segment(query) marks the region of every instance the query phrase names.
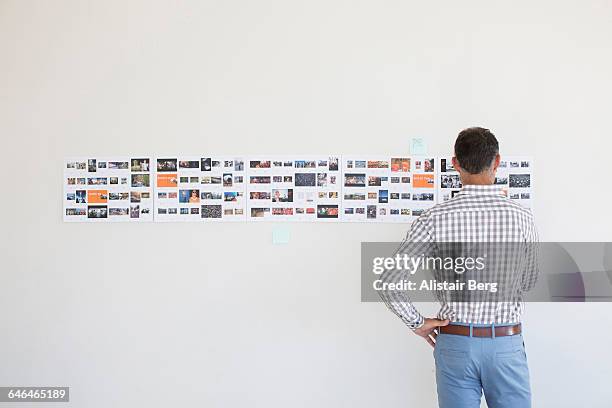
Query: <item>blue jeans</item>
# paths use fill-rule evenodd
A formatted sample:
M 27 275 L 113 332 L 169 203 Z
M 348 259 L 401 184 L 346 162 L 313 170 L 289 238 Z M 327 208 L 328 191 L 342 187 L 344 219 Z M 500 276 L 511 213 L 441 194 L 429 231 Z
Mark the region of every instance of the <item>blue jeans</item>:
M 480 338 L 439 333 L 434 351 L 439 408 L 479 408 L 483 391 L 489 408 L 531 408 L 531 399 L 528 365 L 522 335 L 507 336 L 494 338 Z

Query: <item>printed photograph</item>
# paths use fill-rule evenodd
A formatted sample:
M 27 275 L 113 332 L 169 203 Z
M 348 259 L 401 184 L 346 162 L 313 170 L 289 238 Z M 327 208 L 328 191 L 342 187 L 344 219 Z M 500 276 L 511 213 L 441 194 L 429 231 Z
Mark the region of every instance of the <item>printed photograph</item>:
M 512 188 L 529 188 L 531 187 L 530 180 L 530 174 L 510 174 L 509 177 L 509 187 Z
M 224 173 L 222 177 L 224 187 L 232 187 L 233 185 L 233 181 L 232 174 L 230 173 Z
M 109 208 L 109 216 L 125 216 L 129 215 L 129 209 L 127 208 L 111 208 L 113 207 Z
M 222 206 L 220 205 L 202 205 L 201 208 L 201 217 L 204 218 L 222 218 Z
M 125 170 L 129 169 L 129 163 L 124 161 L 109 161 L 108 164 L 108 169 L 115 170 Z
M 306 187 L 313 186 L 313 188 L 316 184 L 316 174 L 314 173 L 295 173 L 295 186 L 298 187 Z
M 96 159 L 88 159 L 88 172 L 96 172 L 97 170 L 97 163 Z
M 388 190 L 379 190 L 378 195 L 378 202 L 381 203 L 388 203 L 389 198 L 389 194 Z
M 191 160 L 189 161 L 185 160 L 181 160 L 183 161 L 179 161 L 179 168 L 182 169 L 199 169 L 200 167 L 200 162 L 196 160 Z
M 454 174 L 452 175 L 442 175 L 441 178 L 441 182 L 440 187 L 443 188 L 461 188 L 461 183 L 459 174 Z
M 278 203 L 293 202 L 293 189 L 272 189 L 272 202 Z
M 337 157 L 329 157 L 328 163 L 328 167 L 329 171 L 338 171 L 339 169 L 339 158 Z
M 188 203 L 192 204 L 199 203 L 200 201 L 200 197 L 199 190 L 197 189 L 183 189 L 179 190 L 179 203 Z
M 318 205 L 317 208 L 317 218 L 338 218 L 339 212 L 338 205 Z
M 345 181 L 344 183 L 345 187 L 365 187 L 365 181 L 366 175 L 362 173 L 347 173 L 343 176 L 345 176 Z
M 177 170 L 177 159 L 157 159 L 157 171 L 160 172 L 176 172 Z
M 327 173 L 317 173 L 317 186 L 322 187 L 326 187 L 327 185 Z
M 265 214 L 270 213 L 270 208 L 251 208 L 251 212 L 250 216 L 253 218 L 261 218 L 265 216 Z
M 75 200 L 77 204 L 83 203 L 86 203 L 86 190 L 78 190 L 76 191 Z
M 394 172 L 409 172 L 410 170 L 410 158 L 391 158 L 391 171 Z
M 201 158 L 200 162 L 201 166 L 201 171 L 211 171 L 212 169 L 212 159 L 210 158 Z
M 250 161 L 249 166 L 252 169 L 261 169 L 259 168 L 265 169 L 269 169 L 271 166 L 271 161 Z
M 454 172 L 456 171 L 452 163 L 452 159 L 442 158 L 440 161 L 440 172 L 444 173 L 449 172 Z
M 148 174 L 132 174 L 131 177 L 131 186 L 136 188 L 141 187 L 150 187 L 150 175 Z
M 369 176 L 368 179 L 368 186 L 381 186 L 381 181 L 382 183 L 381 177 L 377 176 Z
M 368 205 L 367 208 L 367 219 L 376 219 L 377 217 L 377 206 L 375 205 Z
M 108 211 L 107 206 L 97 205 L 89 205 L 87 211 L 87 217 L 90 219 L 101 219 L 108 218 Z
M 300 168 L 298 169 L 305 168 L 316 168 L 316 161 L 312 160 L 313 161 L 305 160 L 296 160 L 295 163 L 295 168 Z
M 136 159 L 131 159 L 131 171 L 134 172 L 149 172 L 150 170 L 150 159 L 142 158 L 134 158 Z

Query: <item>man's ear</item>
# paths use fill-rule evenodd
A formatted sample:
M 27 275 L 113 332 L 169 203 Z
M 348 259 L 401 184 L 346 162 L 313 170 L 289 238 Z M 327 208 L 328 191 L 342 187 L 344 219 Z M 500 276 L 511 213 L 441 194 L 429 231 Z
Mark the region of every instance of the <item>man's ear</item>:
M 452 158 L 452 163 L 455 170 L 455 171 L 459 172 L 461 168 L 460 167 L 459 163 L 456 157 L 454 155 Z
M 493 169 L 494 173 L 498 168 L 501 160 L 501 157 L 499 153 L 495 157 L 493 165 Z

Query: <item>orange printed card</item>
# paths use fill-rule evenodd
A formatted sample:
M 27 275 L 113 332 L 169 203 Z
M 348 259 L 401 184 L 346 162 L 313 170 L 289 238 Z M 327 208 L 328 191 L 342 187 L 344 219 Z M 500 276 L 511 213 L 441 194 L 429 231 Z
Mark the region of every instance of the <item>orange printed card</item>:
M 157 187 L 177 187 L 177 174 L 158 174 L 157 177 Z
M 106 190 L 88 190 L 87 193 L 87 202 L 91 204 L 100 203 L 107 203 L 108 199 L 108 191 Z
M 434 186 L 434 175 L 432 174 L 414 174 L 413 177 L 413 187 L 418 188 L 433 188 Z

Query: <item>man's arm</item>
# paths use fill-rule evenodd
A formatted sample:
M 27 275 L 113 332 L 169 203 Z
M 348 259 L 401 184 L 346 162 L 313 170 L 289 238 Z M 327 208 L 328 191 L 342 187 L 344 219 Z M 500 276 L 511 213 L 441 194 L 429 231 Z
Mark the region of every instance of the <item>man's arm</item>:
M 418 335 L 425 338 L 433 347 L 435 345 L 434 341 L 437 334 L 434 330 L 440 326 L 448 325 L 448 320 L 442 321 L 438 319 L 429 319 L 422 316 L 412 303 L 406 291 L 388 290 L 377 291 L 388 308 L 394 313 L 410 328 Z M 434 242 L 433 232 L 429 224 L 423 217 L 419 217 L 412 225 L 407 238 L 398 249 L 394 255 L 405 255 L 409 258 L 413 257 L 428 256 L 431 252 Z M 386 285 L 390 283 L 399 282 L 404 279 L 408 271 L 398 268 L 385 271 L 381 275 L 381 281 Z
M 533 217 L 531 216 L 527 219 L 525 235 L 526 249 L 526 262 L 521 281 L 521 288 L 524 293 L 532 289 L 536 284 L 539 274 L 539 264 L 538 260 L 539 248 L 539 240 Z

